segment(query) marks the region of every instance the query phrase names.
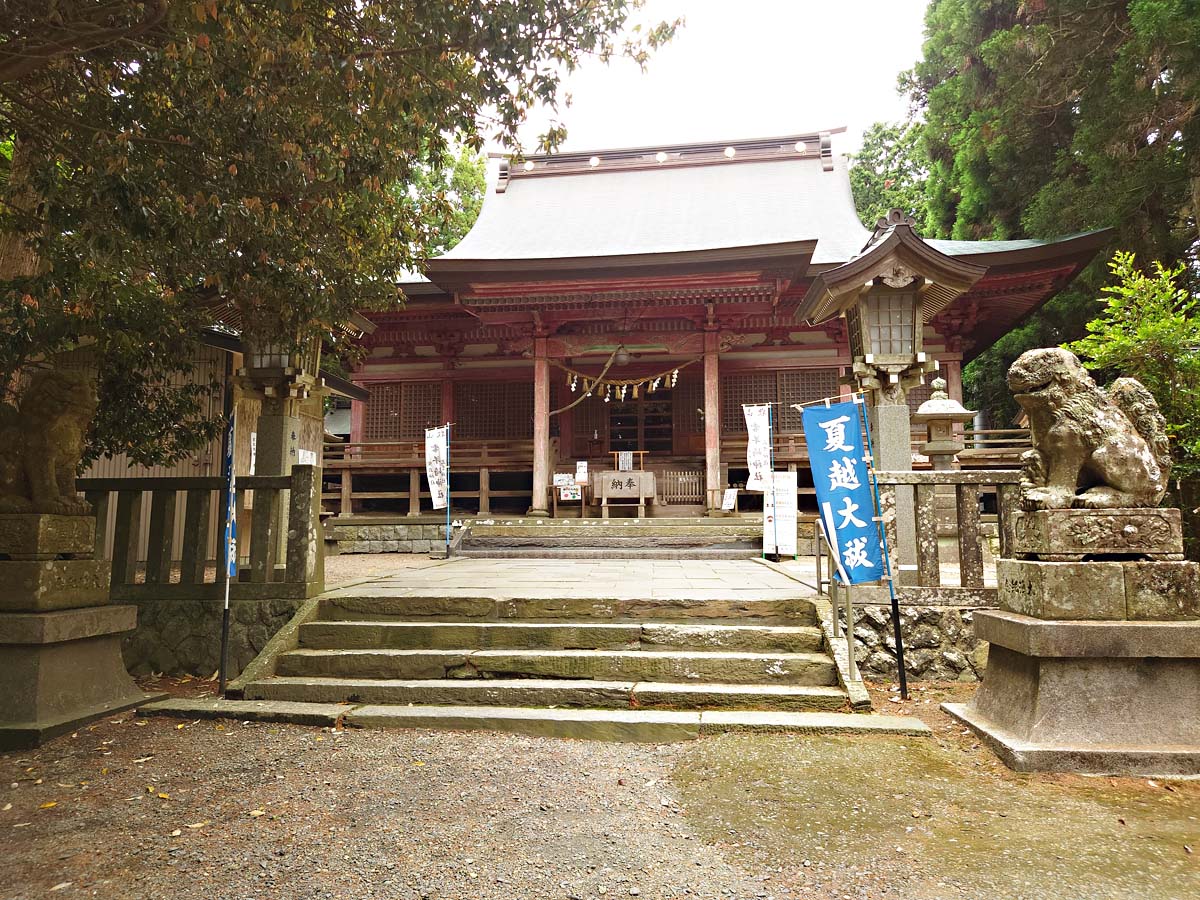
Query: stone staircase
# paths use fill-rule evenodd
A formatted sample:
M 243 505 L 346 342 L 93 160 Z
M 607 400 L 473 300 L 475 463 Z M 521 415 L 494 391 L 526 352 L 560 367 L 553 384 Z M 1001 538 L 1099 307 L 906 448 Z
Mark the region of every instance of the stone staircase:
M 761 554 L 762 518 L 693 518 L 600 519 L 571 519 L 474 522 L 462 544 L 462 555 L 469 558 L 648 559 L 745 559 Z
M 874 731 L 883 718 L 853 714 L 812 603 L 804 599 L 725 600 L 423 596 L 381 596 L 365 584 L 362 590 L 344 590 L 320 600 L 314 618 L 297 626 L 293 647 L 274 659 L 274 674 L 241 685 L 245 703 L 230 715 L 252 715 L 257 707 L 304 713 L 321 709 L 344 723 L 370 726 L 480 728 L 570 737 L 662 740 L 732 729 L 850 732 Z M 913 733 L 914 723 L 886 719 L 884 730 Z M 177 714 L 205 714 L 198 706 Z

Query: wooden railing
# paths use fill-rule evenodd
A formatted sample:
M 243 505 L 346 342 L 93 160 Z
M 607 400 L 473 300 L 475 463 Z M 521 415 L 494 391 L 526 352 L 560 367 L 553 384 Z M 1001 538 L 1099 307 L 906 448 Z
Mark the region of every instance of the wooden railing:
M 401 501 L 401 505 L 407 504 L 407 516 L 421 515 L 421 501 L 431 498 L 427 486 L 421 487 L 425 466 L 424 441 L 402 442 L 373 442 L 327 443 L 324 447 L 324 483 L 321 498 L 325 508 L 340 515 L 349 515 L 360 510 L 364 500 Z M 476 499 L 479 513 L 490 514 L 492 500 L 499 498 L 528 498 L 532 506 L 532 489 L 492 489 L 491 474 L 498 472 L 532 473 L 534 453 L 533 441 L 451 441 L 450 449 L 451 492 L 453 500 Z M 406 486 L 383 490 L 372 490 L 355 481 L 358 476 L 396 475 L 407 480 Z M 553 471 L 557 460 L 558 440 L 551 438 L 547 471 Z M 459 476 L 474 474 L 477 478 L 464 486 Z
M 111 545 L 111 595 L 114 600 L 153 599 L 211 599 L 223 596 L 225 571 L 209 553 L 214 532 L 221 533 L 225 482 L 221 477 L 170 477 L 166 478 L 81 478 L 76 483 L 97 513 L 97 558 L 107 558 L 106 548 Z M 320 469 L 312 466 L 295 466 L 289 476 L 241 476 L 237 480 L 239 519 L 239 551 L 241 575 L 229 588 L 232 599 L 286 599 L 312 596 L 323 590 L 322 548 L 317 516 Z M 150 515 L 144 536 L 142 508 L 148 494 Z M 183 503 L 182 528 L 176 528 L 177 505 Z
M 1011 556 L 1015 523 L 1013 513 L 1018 509 L 1020 472 L 1016 470 L 880 472 L 876 476 L 882 492 L 900 485 L 914 486 L 914 506 L 917 541 L 917 586 L 921 588 L 957 588 L 977 592 L 984 588 L 984 572 L 981 536 L 981 494 L 993 489 L 996 496 L 996 522 L 1000 557 Z M 959 585 L 943 585 L 938 537 L 938 489 L 953 487 Z
M 1029 429 L 1023 428 L 1006 429 L 966 429 L 962 434 L 964 449 L 957 455 L 959 465 L 964 468 L 1019 468 L 1021 455 L 1032 446 Z M 927 441 L 926 433 L 913 430 L 912 445 L 914 454 L 920 454 L 922 445 Z
M 705 502 L 704 472 L 695 470 L 663 470 L 658 479 L 659 502 L 669 505 L 699 505 Z

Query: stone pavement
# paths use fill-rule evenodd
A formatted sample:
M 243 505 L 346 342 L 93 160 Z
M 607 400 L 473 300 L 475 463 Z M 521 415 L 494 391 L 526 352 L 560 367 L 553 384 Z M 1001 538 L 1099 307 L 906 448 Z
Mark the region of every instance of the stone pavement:
M 560 560 L 531 559 L 455 559 L 420 568 L 407 568 L 393 575 L 370 577 L 364 582 L 330 591 L 325 597 L 359 596 L 367 586 L 375 597 L 429 596 L 552 599 L 596 598 L 633 599 L 661 599 L 684 598 L 697 600 L 784 599 L 814 596 L 814 589 L 755 560 Z M 810 567 L 797 567 L 797 576 L 811 582 Z

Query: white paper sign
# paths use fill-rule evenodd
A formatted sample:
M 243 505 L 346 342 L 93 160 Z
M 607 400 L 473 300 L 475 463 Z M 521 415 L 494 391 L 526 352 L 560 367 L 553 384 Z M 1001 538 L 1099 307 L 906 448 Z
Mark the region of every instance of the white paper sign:
M 747 446 L 747 462 L 749 473 L 745 486 L 749 490 L 764 490 L 769 474 L 771 465 L 770 404 L 742 406 L 746 422 L 748 439 Z
M 298 449 L 297 454 L 298 464 L 303 465 L 309 465 L 316 466 L 318 463 L 317 455 L 315 451 L 303 449 Z
M 633 468 L 633 451 L 619 451 L 617 458 L 617 467 L 618 471 L 631 471 Z
M 553 485 L 559 487 L 572 485 L 575 483 L 574 478 L 571 473 L 554 473 L 553 478 Z
M 724 491 L 721 509 L 724 511 L 733 511 L 736 507 L 738 488 L 728 488 Z
M 256 456 L 257 436 L 256 432 L 251 432 L 249 443 L 250 448 L 249 475 L 254 475 L 256 468 Z
M 797 556 L 797 473 L 778 471 L 768 475 L 764 488 L 763 546 L 765 554 Z
M 588 480 L 588 462 L 585 460 L 576 461 L 576 466 L 575 481 L 579 484 L 586 484 Z
M 447 506 L 448 486 L 448 470 L 447 465 L 448 445 L 448 430 L 447 426 L 425 430 L 425 445 L 426 471 L 433 509 L 443 509 Z
M 573 484 L 559 486 L 559 499 L 564 501 L 573 500 L 581 500 L 581 486 Z

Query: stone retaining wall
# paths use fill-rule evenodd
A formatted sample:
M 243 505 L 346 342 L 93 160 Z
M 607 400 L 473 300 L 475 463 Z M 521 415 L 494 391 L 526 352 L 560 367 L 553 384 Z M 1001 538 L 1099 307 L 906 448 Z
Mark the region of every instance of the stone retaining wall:
M 987 642 L 976 640 L 972 622 L 974 610 L 979 607 L 901 606 L 901 630 L 905 644 L 905 660 L 908 677 L 915 680 L 952 680 L 975 682 L 981 678 L 987 663 Z M 865 677 L 895 678 L 897 670 L 890 606 L 867 605 L 855 608 L 854 636 L 859 667 Z
M 326 540 L 335 543 L 338 553 L 381 553 L 388 552 L 411 553 L 429 553 L 436 547 L 445 546 L 445 524 L 383 524 L 379 525 L 327 525 L 326 530 Z
M 137 628 L 124 637 L 122 650 L 126 667 L 134 674 L 159 673 L 171 675 L 188 674 L 205 677 L 211 676 L 219 668 L 223 600 L 150 600 L 129 601 L 138 607 Z M 230 631 L 228 655 L 229 677 L 233 678 L 254 659 L 272 636 L 289 621 L 304 600 L 230 600 Z

